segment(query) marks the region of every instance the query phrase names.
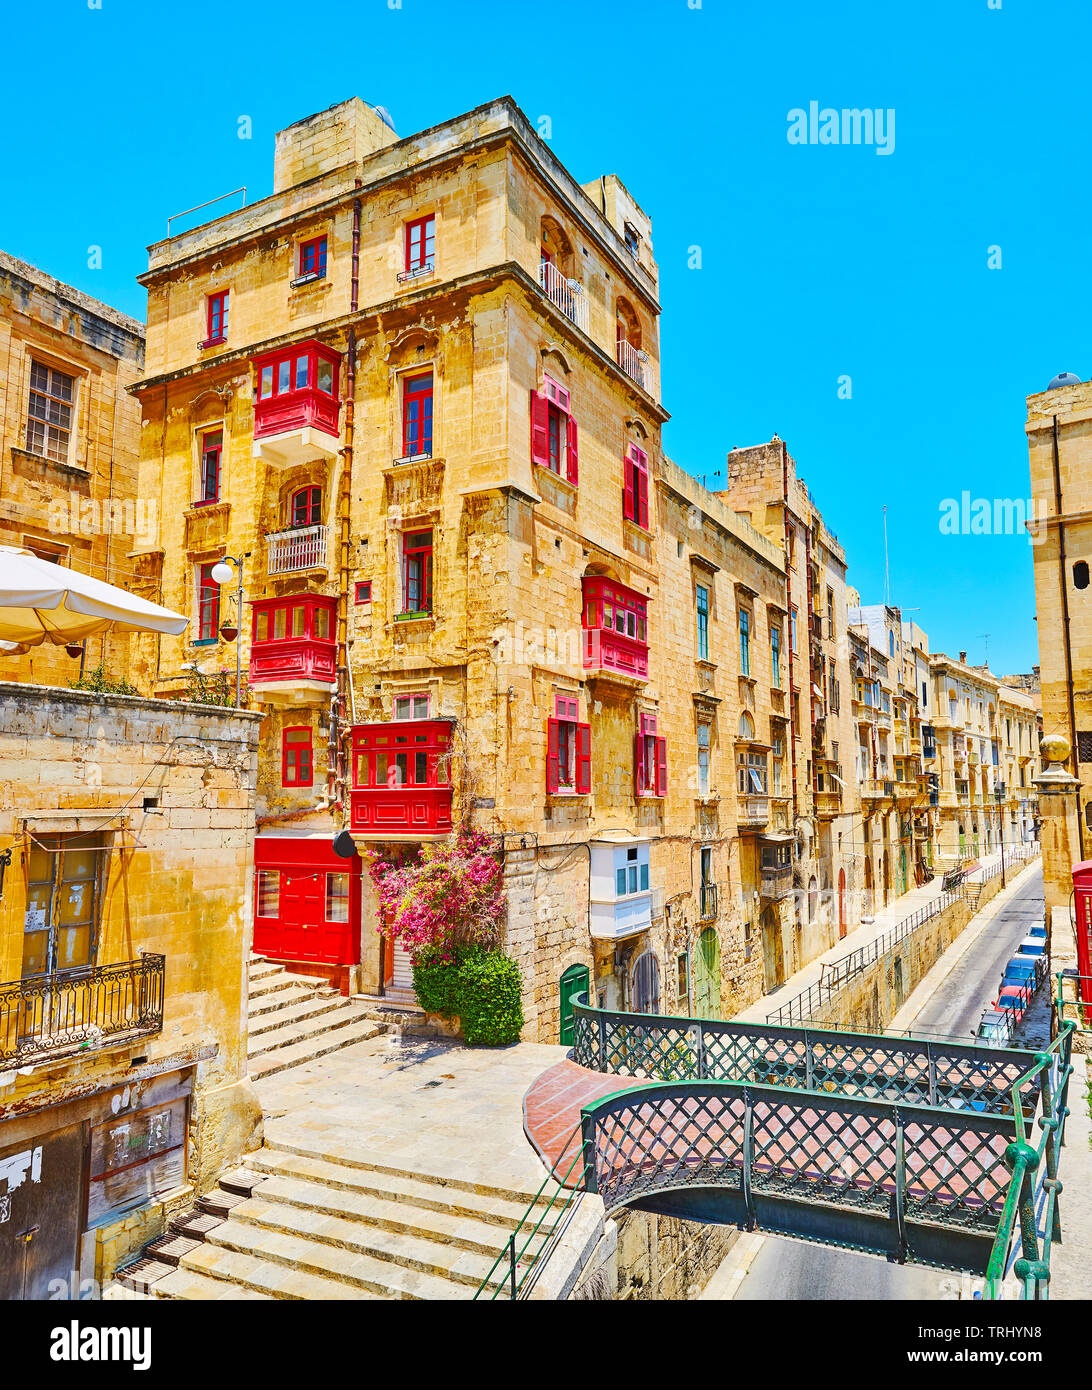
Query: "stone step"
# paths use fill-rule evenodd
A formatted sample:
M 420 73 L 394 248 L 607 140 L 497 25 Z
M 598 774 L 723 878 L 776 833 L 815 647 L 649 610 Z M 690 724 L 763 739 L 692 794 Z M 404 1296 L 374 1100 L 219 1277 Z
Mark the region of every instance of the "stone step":
M 264 1300 L 275 1296 L 268 1293 L 220 1278 L 211 1278 L 192 1269 L 180 1267 L 155 1283 L 153 1296 L 163 1299 L 205 1301 L 250 1300 Z
M 249 1196 L 256 1185 L 265 1180 L 264 1174 L 254 1172 L 244 1165 L 220 1175 L 218 1184 L 224 1191 Z
M 198 1199 L 197 1206 L 200 1211 L 223 1220 L 228 1218 L 233 1208 L 247 1199 L 245 1195 L 236 1193 L 230 1193 L 219 1189 L 215 1189 L 205 1194 Z
M 209 1232 L 226 1218 L 198 1210 L 192 1210 L 171 1219 L 170 1230 L 177 1234 L 189 1237 L 197 1241 L 203 1241 Z
M 350 1152 L 330 1148 L 321 1150 L 273 1136 L 267 1142 L 266 1148 L 259 1152 L 275 1150 L 281 1153 L 314 1159 L 352 1171 L 388 1177 L 401 1177 L 407 1174 L 406 1163 L 392 1164 L 388 1158 L 368 1153 L 365 1149 L 354 1146 Z M 452 1188 L 464 1193 L 472 1193 L 490 1197 L 498 1197 L 522 1204 L 524 1209 L 533 1199 L 538 1200 L 539 1187 L 527 1189 L 502 1189 L 490 1184 L 453 1176 L 443 1171 L 428 1171 L 415 1157 L 411 1175 L 414 1180 L 441 1188 Z M 255 1168 L 261 1167 L 256 1161 L 258 1153 L 246 1156 L 248 1165 Z M 553 1186 L 547 1183 L 547 1193 Z M 547 1176 L 543 1167 L 542 1178 Z
M 187 1261 L 199 1259 L 204 1251 L 223 1248 L 247 1256 L 258 1262 L 278 1263 L 289 1267 L 292 1272 L 303 1273 L 381 1297 L 424 1299 L 444 1301 L 459 1298 L 470 1299 L 492 1262 L 466 1251 L 459 1251 L 446 1277 L 432 1268 L 423 1268 L 406 1259 L 396 1261 L 365 1246 L 340 1246 L 299 1234 L 258 1225 L 255 1221 L 230 1220 L 212 1234 L 205 1246 L 186 1257 Z M 252 1205 L 261 1206 L 260 1199 L 253 1198 Z M 320 1218 L 332 1224 L 334 1218 Z
M 248 964 L 248 979 L 254 981 L 266 978 L 274 974 L 281 973 L 284 968 L 277 963 L 260 957 L 251 957 Z
M 335 991 L 316 990 L 308 986 L 302 986 L 290 981 L 285 989 L 249 998 L 247 1009 L 248 1020 L 251 1021 L 289 1008 L 299 1003 L 319 997 L 328 997 L 336 1000 L 342 997 Z
M 131 1288 L 117 1280 L 106 1283 L 102 1293 L 102 1301 L 147 1301 L 154 1299 L 154 1294 Z
M 173 1266 L 162 1261 L 142 1256 L 130 1264 L 115 1271 L 115 1278 L 127 1287 L 138 1292 L 149 1292 L 157 1281 L 172 1271 Z
M 314 1039 L 279 1048 L 259 1057 L 248 1063 L 248 1070 L 252 1080 L 259 1080 L 312 1060 L 344 1047 L 376 1037 L 385 1031 L 383 1025 L 365 1019 L 355 1018 L 349 1026 L 325 1033 Z
M 306 1017 L 296 1022 L 290 1022 L 262 1034 L 248 1044 L 248 1059 L 255 1059 L 277 1050 L 290 1047 L 348 1027 L 362 1019 L 360 1012 L 350 1007 L 322 1013 L 316 1017 Z
M 447 1252 L 438 1264 L 429 1268 L 445 1275 L 451 1252 L 458 1248 L 487 1256 L 491 1262 L 506 1249 L 512 1229 L 472 1217 L 417 1207 L 404 1200 L 391 1200 L 292 1178 L 271 1175 L 255 1192 L 253 1202 L 284 1208 L 275 1223 L 271 1214 L 247 1203 L 233 1209 L 232 1220 L 254 1220 L 259 1224 L 276 1224 L 278 1229 L 303 1233 L 377 1254 L 381 1251 L 359 1243 L 351 1228 L 355 1226 L 394 1237 L 405 1236 L 424 1242 L 439 1243 Z M 519 1249 L 530 1238 L 533 1251 L 548 1238 L 552 1225 L 548 1217 L 540 1231 L 532 1238 L 530 1225 L 516 1238 Z M 337 1225 L 327 1225 L 325 1217 L 335 1218 Z M 384 1250 L 391 1244 L 386 1238 L 380 1242 Z
M 307 1155 L 267 1147 L 247 1157 L 248 1165 L 258 1173 L 300 1180 L 360 1197 L 373 1197 L 385 1202 L 404 1203 L 426 1210 L 493 1224 L 506 1233 L 514 1230 L 528 1209 L 529 1199 L 512 1194 L 483 1194 L 403 1172 L 384 1172 L 355 1167 Z M 545 1211 L 548 1198 L 542 1198 L 536 1206 L 536 1218 Z
M 183 1257 L 200 1244 L 201 1240 L 177 1233 L 172 1233 L 160 1239 L 150 1242 L 143 1248 L 145 1256 L 173 1267 L 177 1267 Z
M 283 1026 L 321 1016 L 339 1008 L 345 1002 L 341 996 L 332 990 L 329 994 L 311 991 L 303 997 L 288 1004 L 284 1007 L 264 1011 L 248 1021 L 248 1038 L 253 1040 Z
M 219 1295 L 224 1298 L 241 1298 L 254 1295 L 283 1299 L 329 1301 L 370 1299 L 376 1296 L 364 1288 L 348 1284 L 337 1278 L 321 1277 L 276 1261 L 207 1243 L 186 1257 L 180 1273 L 184 1272 L 215 1282 L 233 1291 Z
M 299 979 L 283 973 L 276 973 L 265 978 L 248 981 L 248 999 L 252 1001 L 256 999 L 265 997 L 299 985 Z

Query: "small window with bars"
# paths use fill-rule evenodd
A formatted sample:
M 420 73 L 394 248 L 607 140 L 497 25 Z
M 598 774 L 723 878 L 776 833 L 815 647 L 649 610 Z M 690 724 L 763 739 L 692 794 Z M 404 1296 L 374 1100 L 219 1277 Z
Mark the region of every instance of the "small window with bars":
M 1092 762 L 1092 731 L 1077 732 L 1077 745 L 1078 761 L 1082 763 L 1088 763 Z

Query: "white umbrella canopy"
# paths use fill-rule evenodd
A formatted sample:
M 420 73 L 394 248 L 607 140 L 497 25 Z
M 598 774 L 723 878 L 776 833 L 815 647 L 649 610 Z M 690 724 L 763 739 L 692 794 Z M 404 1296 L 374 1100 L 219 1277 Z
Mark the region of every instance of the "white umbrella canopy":
M 0 545 L 0 654 L 19 654 L 47 640 L 63 646 L 112 629 L 152 631 L 177 635 L 186 629 L 190 619 L 83 573 L 43 560 L 26 549 Z

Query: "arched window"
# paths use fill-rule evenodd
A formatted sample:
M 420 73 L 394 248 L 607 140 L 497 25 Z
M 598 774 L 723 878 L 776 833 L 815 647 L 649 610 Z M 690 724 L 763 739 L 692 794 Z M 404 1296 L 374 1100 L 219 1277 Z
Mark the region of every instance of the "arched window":
M 808 895 L 808 901 L 809 923 L 814 923 L 816 919 L 818 902 L 818 885 L 816 877 L 812 875 L 809 880 Z
M 658 962 L 652 951 L 646 951 L 637 958 L 633 968 L 632 980 L 633 1012 L 651 1014 L 659 1012 L 660 991 Z
M 617 300 L 616 313 L 616 326 L 617 342 L 627 342 L 638 353 L 642 347 L 642 338 L 640 321 L 633 307 L 627 299 L 621 297 Z
M 540 220 L 540 262 L 554 265 L 560 274 L 566 278 L 572 278 L 574 271 L 574 255 L 571 241 L 559 222 L 551 216 L 547 215 Z
M 755 735 L 755 727 L 754 722 L 750 714 L 745 709 L 741 714 L 739 722 L 739 739 L 753 742 Z
M 289 511 L 289 524 L 294 527 L 322 524 L 322 489 L 317 486 L 307 486 L 293 493 L 290 500 Z

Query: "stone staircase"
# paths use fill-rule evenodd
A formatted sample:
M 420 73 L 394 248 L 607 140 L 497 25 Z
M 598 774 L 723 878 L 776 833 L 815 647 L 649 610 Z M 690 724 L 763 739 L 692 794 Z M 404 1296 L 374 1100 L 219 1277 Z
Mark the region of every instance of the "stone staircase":
M 252 1079 L 260 1080 L 343 1047 L 366 1040 L 386 1030 L 383 1022 L 361 1004 L 346 998 L 321 979 L 291 974 L 282 965 L 251 955 L 248 976 L 248 1069 Z
M 963 894 L 964 900 L 968 905 L 973 913 L 978 911 L 982 890 L 982 884 L 975 882 L 969 882 L 964 884 L 963 889 Z
M 268 1146 L 246 1158 L 246 1166 L 222 1177 L 219 1189 L 201 1198 L 193 1211 L 172 1221 L 168 1234 L 148 1246 L 142 1259 L 119 1271 L 111 1297 L 150 1297 L 181 1300 L 268 1299 L 369 1299 L 470 1300 L 506 1247 L 534 1196 L 397 1168 L 356 1152 L 351 1160 L 293 1148 Z M 540 1198 L 534 1212 L 545 1220 L 520 1263 L 522 1270 L 550 1238 L 554 1217 Z M 490 1290 L 506 1284 L 510 1262 L 504 1257 L 490 1279 Z M 519 1246 L 530 1236 L 532 1221 L 521 1228 Z

